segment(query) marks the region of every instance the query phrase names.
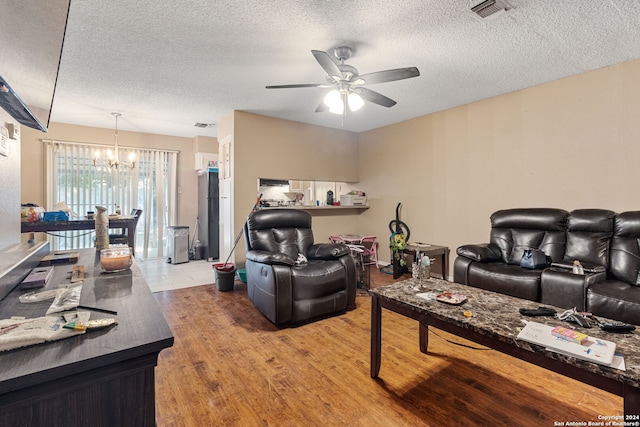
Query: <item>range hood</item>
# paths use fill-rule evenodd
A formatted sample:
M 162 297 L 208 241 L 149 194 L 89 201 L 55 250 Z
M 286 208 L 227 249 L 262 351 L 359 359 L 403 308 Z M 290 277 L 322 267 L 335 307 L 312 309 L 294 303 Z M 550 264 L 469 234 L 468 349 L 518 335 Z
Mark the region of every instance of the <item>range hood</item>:
M 259 183 L 260 186 L 289 186 L 289 182 L 288 180 L 268 179 L 264 179 L 260 178 Z
M 21 124 L 41 131 L 46 132 L 47 128 L 41 123 L 20 98 L 4 79 L 0 75 L 0 106 L 15 119 Z

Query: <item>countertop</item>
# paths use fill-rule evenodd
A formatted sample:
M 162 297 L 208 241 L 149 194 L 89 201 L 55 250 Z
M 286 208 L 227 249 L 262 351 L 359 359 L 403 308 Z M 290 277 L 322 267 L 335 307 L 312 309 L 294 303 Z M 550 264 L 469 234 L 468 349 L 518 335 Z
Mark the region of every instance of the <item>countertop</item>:
M 304 205 L 292 205 L 288 206 L 273 206 L 260 208 L 263 209 L 296 209 L 312 211 L 332 211 L 336 212 L 345 211 L 363 211 L 369 209 L 369 205 L 361 206 L 346 206 L 342 205 L 338 206 L 326 206 Z
M 91 311 L 91 319 L 115 317 L 119 324 L 108 329 L 88 333 L 57 341 L 0 353 L 0 395 L 49 381 L 56 381 L 72 375 L 101 368 L 121 362 L 151 355 L 173 345 L 173 335 L 139 269 L 134 262 L 130 270 L 108 274 L 101 273 L 96 249 L 81 249 L 78 263 L 85 266 L 85 277 L 80 301 L 81 305 L 117 311 L 117 316 Z M 16 288 L 0 302 L 0 318 L 5 319 L 15 315 L 30 318 L 44 316 L 52 300 L 22 305 L 17 298 L 26 291 Z M 55 266 L 53 276 L 43 290 L 54 289 L 60 284 L 69 283 L 67 276 L 75 264 L 61 264 Z

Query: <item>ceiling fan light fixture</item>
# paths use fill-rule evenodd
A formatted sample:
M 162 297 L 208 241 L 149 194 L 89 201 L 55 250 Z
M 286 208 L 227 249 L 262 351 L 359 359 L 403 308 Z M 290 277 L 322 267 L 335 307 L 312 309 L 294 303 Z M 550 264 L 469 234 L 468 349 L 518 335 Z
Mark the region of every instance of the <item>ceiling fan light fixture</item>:
M 333 89 L 324 97 L 324 102 L 329 108 L 329 112 L 336 114 L 342 114 L 344 110 L 344 104 L 341 93 L 337 89 Z
M 388 108 L 396 105 L 396 101 L 363 86 L 369 84 L 376 84 L 396 81 L 420 76 L 419 70 L 415 67 L 409 67 L 384 70 L 365 74 L 361 76 L 356 68 L 343 62 L 351 57 L 352 49 L 343 45 L 333 50 L 338 62 L 325 52 L 317 50 L 310 51 L 326 74 L 326 83 L 322 84 L 311 83 L 276 85 L 266 86 L 267 89 L 307 88 L 311 87 L 332 89 L 325 96 L 316 108 L 316 112 L 329 112 L 342 115 L 344 121 L 347 105 L 350 111 L 354 112 L 362 108 L 365 101 Z M 507 1 L 505 0 L 483 0 L 489 2 Z
M 332 90 L 326 95 L 324 99 L 324 103 L 330 108 L 335 105 L 339 102 L 341 102 L 341 96 L 340 92 L 336 89 Z
M 344 104 L 342 100 L 338 100 L 336 103 L 329 107 L 329 112 L 335 114 L 343 114 L 344 110 Z
M 364 104 L 364 100 L 357 93 L 351 92 L 348 96 L 348 104 L 351 111 L 357 111 L 361 108 L 362 108 Z

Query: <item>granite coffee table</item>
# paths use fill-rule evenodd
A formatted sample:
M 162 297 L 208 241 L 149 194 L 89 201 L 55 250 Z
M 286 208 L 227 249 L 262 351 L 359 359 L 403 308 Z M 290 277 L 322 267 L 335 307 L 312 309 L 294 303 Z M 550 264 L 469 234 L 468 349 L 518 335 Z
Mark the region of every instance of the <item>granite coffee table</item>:
M 616 352 L 624 355 L 625 371 L 597 364 L 547 350 L 543 347 L 516 339 L 519 330 L 523 325 L 521 319 L 532 320 L 537 322 L 555 326 L 568 324 L 551 317 L 528 317 L 520 315 L 518 308 L 536 309 L 542 304 L 448 281 L 432 278 L 421 283 L 414 279 L 410 279 L 369 290 L 372 297 L 371 324 L 371 359 L 370 376 L 377 379 L 381 367 L 382 307 L 419 321 L 419 347 L 421 352 L 426 354 L 428 349 L 428 327 L 432 326 L 512 356 L 623 397 L 625 416 L 640 414 L 640 327 L 632 333 L 623 334 L 607 333 L 596 327 L 585 330 L 588 335 L 616 342 L 617 346 Z M 421 298 L 415 294 L 436 291 L 449 291 L 466 295 L 467 301 L 461 305 L 453 305 Z M 472 317 L 465 316 L 464 312 L 471 312 Z M 555 307 L 559 313 L 565 309 Z

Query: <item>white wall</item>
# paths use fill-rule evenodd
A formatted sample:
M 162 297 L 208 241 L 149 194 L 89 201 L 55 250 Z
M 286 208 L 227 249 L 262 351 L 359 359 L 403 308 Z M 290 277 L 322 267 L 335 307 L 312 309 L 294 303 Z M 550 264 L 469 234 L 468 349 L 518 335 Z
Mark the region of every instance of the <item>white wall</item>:
M 0 248 L 4 248 L 12 244 L 20 243 L 20 206 L 21 202 L 20 193 L 20 184 L 21 180 L 20 173 L 21 146 L 20 137 L 16 140 L 9 139 L 7 145 L 7 156 L 0 155 Z M 19 126 L 17 122 L 7 113 L 2 109 L 0 109 L 0 125 L 7 127 L 8 124 Z

